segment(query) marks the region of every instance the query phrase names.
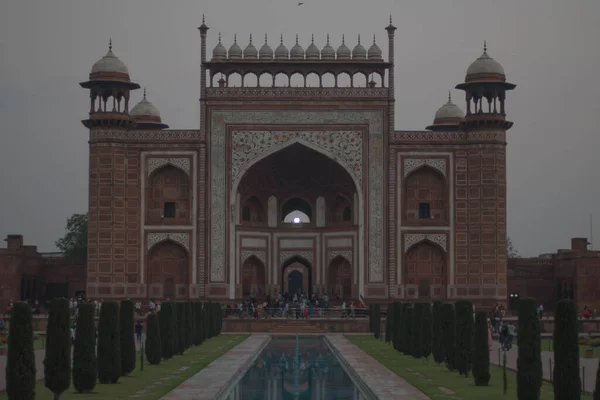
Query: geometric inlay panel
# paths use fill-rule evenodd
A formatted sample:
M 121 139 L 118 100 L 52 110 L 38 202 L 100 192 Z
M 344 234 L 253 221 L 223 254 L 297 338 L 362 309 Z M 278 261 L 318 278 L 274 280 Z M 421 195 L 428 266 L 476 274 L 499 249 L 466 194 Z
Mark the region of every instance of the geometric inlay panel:
M 186 173 L 186 174 L 190 175 L 190 158 L 148 158 L 148 177 L 156 170 L 166 165 L 172 165 L 180 169 Z
M 252 256 L 254 256 L 258 259 L 264 264 L 266 265 L 266 252 L 263 250 L 242 250 L 241 254 L 241 258 L 242 264 L 249 258 Z
M 177 232 L 160 232 L 156 233 L 147 233 L 147 252 L 155 245 L 166 240 L 171 240 L 182 245 L 189 253 L 190 247 L 190 238 L 189 233 Z
M 405 253 L 414 245 L 425 240 L 427 240 L 438 245 L 446 252 L 447 250 L 447 234 L 439 233 L 430 234 L 420 233 L 406 233 L 404 236 L 404 249 Z
M 284 251 L 280 252 L 280 264 L 296 256 L 298 256 L 304 259 L 310 263 L 312 267 L 314 262 L 313 256 L 313 252 L 309 250 L 304 250 L 306 251 Z
M 446 175 L 446 159 L 442 158 L 437 158 L 433 159 L 404 159 L 404 176 L 405 178 L 412 172 L 422 166 L 428 166 L 437 170 L 445 177 Z
M 333 260 L 333 259 L 339 256 L 343 257 L 345 259 L 351 264 L 352 264 L 352 259 L 353 251 L 351 250 L 336 250 L 332 251 L 329 251 L 327 255 L 327 267 Z

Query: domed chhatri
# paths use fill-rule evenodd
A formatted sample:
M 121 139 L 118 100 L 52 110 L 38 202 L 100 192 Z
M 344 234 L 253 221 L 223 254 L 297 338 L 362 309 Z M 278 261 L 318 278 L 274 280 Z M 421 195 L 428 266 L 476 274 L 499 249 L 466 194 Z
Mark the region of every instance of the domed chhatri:
M 318 60 L 322 57 L 321 56 L 319 48 L 315 45 L 314 40 L 314 33 L 312 36 L 311 43 L 306 50 L 305 54 L 307 60 Z
M 168 128 L 168 125 L 162 123 L 159 110 L 152 103 L 147 100 L 146 90 L 144 88 L 143 99 L 130 110 L 130 115 L 136 123 L 136 129 L 163 129 Z
M 352 51 L 352 58 L 358 60 L 363 60 L 367 58 L 367 52 L 365 48 L 361 45 L 360 40 L 360 35 L 358 35 L 358 43 L 354 48 Z
M 368 51 L 368 59 L 371 60 L 382 60 L 382 51 L 378 45 L 376 43 L 376 37 L 377 36 L 373 35 L 373 43 L 370 47 Z
M 258 52 L 256 48 L 253 44 L 252 41 L 252 34 L 250 34 L 250 36 L 249 43 L 245 49 L 244 48 L 243 55 L 244 59 L 257 59 L 258 57 Z
M 337 52 L 337 59 L 351 59 L 351 52 L 349 48 L 345 45 L 345 38 L 343 34 L 342 39 L 342 44 L 338 47 Z
M 283 43 L 283 35 L 281 35 L 280 39 L 280 43 L 278 47 L 276 48 L 275 53 L 275 59 L 278 60 L 282 60 L 289 59 L 289 51 L 285 45 Z
M 117 80 L 130 81 L 129 72 L 127 66 L 117 57 L 116 57 L 112 51 L 112 38 L 109 41 L 109 50 L 104 57 L 95 63 L 92 68 L 90 74 L 90 80 L 108 78 L 111 80 Z
M 231 46 L 229 50 L 229 59 L 242 59 L 243 55 L 243 52 L 241 48 L 237 43 L 237 36 L 238 35 L 234 34 L 234 42 Z
M 452 102 L 451 93 L 449 90 L 448 97 L 448 101 L 436 111 L 432 125 L 427 127 L 428 130 L 443 130 L 450 131 L 457 130 L 461 122 L 464 121 L 465 114 L 457 105 Z
M 213 50 L 213 59 L 226 59 L 227 57 L 227 51 L 223 45 L 221 41 L 221 35 L 219 32 L 218 39 L 218 43 L 214 49 Z
M 336 54 L 335 50 L 330 44 L 330 38 L 328 33 L 327 36 L 327 42 L 326 44 L 321 51 L 321 59 L 326 60 L 334 60 L 336 56 Z
M 504 70 L 500 63 L 489 56 L 487 52 L 487 43 L 484 41 L 484 51 L 482 55 L 469 66 L 466 73 L 465 82 L 480 81 L 505 81 L 506 78 Z
M 299 60 L 304 59 L 304 49 L 299 44 L 298 39 L 298 35 L 296 35 L 296 42 L 294 46 L 292 48 L 290 52 L 290 58 L 294 60 Z
M 273 52 L 272 48 L 268 45 L 267 40 L 268 42 L 267 34 L 265 34 L 265 42 L 259 51 L 259 59 L 264 60 L 269 60 L 273 59 Z

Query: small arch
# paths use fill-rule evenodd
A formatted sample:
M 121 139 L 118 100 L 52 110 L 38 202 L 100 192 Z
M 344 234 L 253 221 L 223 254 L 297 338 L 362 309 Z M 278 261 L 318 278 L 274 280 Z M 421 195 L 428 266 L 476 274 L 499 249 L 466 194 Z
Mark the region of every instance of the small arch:
M 153 172 L 149 179 L 149 183 L 146 189 L 145 198 L 146 224 L 153 225 L 169 225 L 186 224 L 190 222 L 191 214 L 191 186 L 189 176 L 180 168 L 171 164 L 167 164 Z
M 258 77 L 256 73 L 252 72 L 248 72 L 243 75 L 243 80 L 242 80 L 244 88 L 245 87 L 258 87 Z
M 293 197 L 283 202 L 281 209 L 281 220 L 285 222 L 288 217 L 291 213 L 298 212 L 298 217 L 302 219 L 301 213 L 307 217 L 309 221 L 312 220 L 313 215 L 312 211 L 312 207 L 310 203 L 306 200 L 300 197 Z
M 242 87 L 242 76 L 239 72 L 235 71 L 228 74 L 226 80 L 227 78 L 227 86 L 230 87 Z
M 274 85 L 274 80 L 273 82 L 274 76 L 269 72 L 262 72 L 259 77 L 258 84 L 261 87 L 273 87 Z
M 352 75 L 353 87 L 357 87 L 366 88 L 367 86 L 367 77 L 365 73 L 363 72 L 358 72 Z
M 354 221 L 352 219 L 352 215 L 353 206 L 351 201 L 345 195 L 338 194 L 332 204 L 330 208 L 330 222 L 337 224 L 342 223 L 350 224 Z
M 264 263 L 254 255 L 252 255 L 243 262 L 241 270 L 242 294 L 245 297 L 253 296 L 254 297 L 263 297 L 266 293 L 266 272 Z
M 305 80 L 304 76 L 300 73 L 299 72 L 295 72 L 290 76 L 289 85 L 291 87 L 304 87 L 305 85 Z
M 433 223 L 445 222 L 447 218 L 447 208 L 448 196 L 447 183 L 445 177 L 437 170 L 427 165 L 422 165 L 411 171 L 405 179 L 403 185 L 404 189 L 403 200 L 403 214 L 407 222 L 413 222 L 418 221 L 423 222 L 429 220 Z
M 309 73 L 308 73 L 305 79 L 305 86 L 308 87 L 320 87 L 320 79 L 319 75 L 315 72 L 311 72 Z
M 443 299 L 446 297 L 447 273 L 447 257 L 445 252 L 436 244 L 428 240 L 422 240 L 410 247 L 406 254 L 403 271 L 403 282 L 416 288 L 416 292 L 412 295 L 422 300 Z
M 287 286 L 285 281 L 286 277 L 286 269 L 294 264 L 299 264 L 306 268 L 308 277 L 308 286 L 307 284 L 308 292 L 308 298 L 312 298 L 312 276 L 313 272 L 311 263 L 303 257 L 299 255 L 293 255 L 285 260 L 282 264 L 281 269 L 281 287 L 283 291 Z
M 322 87 L 336 87 L 336 79 L 334 73 L 329 71 L 322 74 L 321 79 Z
M 434 247 L 444 254 L 446 254 L 446 249 L 439 244 L 426 237 L 424 237 L 418 241 L 409 245 L 408 247 L 404 249 L 405 254 L 407 254 L 416 247 L 424 243 L 426 244 Z
M 187 176 L 189 176 L 189 171 L 185 169 L 183 165 L 178 165 L 170 160 L 164 160 L 154 165 L 149 165 L 149 180 L 151 181 L 155 177 L 157 173 L 161 172 L 165 168 L 173 168 L 178 170 L 182 172 Z
M 338 255 L 332 259 L 328 266 L 327 293 L 334 298 L 345 299 L 352 298 L 352 275 L 353 277 L 351 262 L 341 255 Z
M 367 84 L 368 83 L 374 82 L 374 87 L 384 87 L 383 82 L 383 75 L 378 72 L 373 72 L 368 76 L 367 80 Z
M 264 207 L 261 201 L 255 196 L 249 196 L 242 204 L 242 214 L 241 223 L 258 223 L 265 222 L 265 212 Z
M 290 84 L 290 77 L 286 74 L 282 72 L 277 72 L 275 75 L 275 87 L 288 87 Z
M 165 297 L 173 298 L 179 296 L 184 296 L 188 293 L 186 287 L 190 281 L 190 258 L 188 252 L 181 244 L 176 242 L 171 239 L 167 239 L 154 245 L 150 250 L 148 256 L 147 274 L 148 278 L 147 282 L 151 288 L 158 288 L 162 285 L 165 290 L 161 293 L 157 293 Z M 151 297 L 154 294 L 150 293 Z
M 352 85 L 352 80 L 350 74 L 347 72 L 342 72 L 337 75 L 337 87 L 342 88 L 351 87 Z

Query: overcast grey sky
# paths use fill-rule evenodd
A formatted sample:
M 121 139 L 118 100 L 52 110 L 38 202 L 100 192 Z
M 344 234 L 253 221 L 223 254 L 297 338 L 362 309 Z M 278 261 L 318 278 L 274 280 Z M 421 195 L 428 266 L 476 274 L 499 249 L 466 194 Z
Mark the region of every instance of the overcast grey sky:
M 600 0 L 371 0 L 305 0 L 303 7 L 297 7 L 298 0 L 129 0 L 125 1 L 107 0 L 7 0 L 0 14 L 0 120 L 3 124 L 0 151 L 0 235 L 23 233 L 27 244 L 37 244 L 42 251 L 54 250 L 54 241 L 63 234 L 67 216 L 87 211 L 88 131 L 79 123 L 88 113 L 88 93 L 77 84 L 86 79 L 92 64 L 105 54 L 111 36 L 115 54 L 128 65 L 133 80 L 147 87 L 149 99 L 160 109 L 164 121 L 174 128 L 198 128 L 199 66 L 199 35 L 197 30 L 204 12 L 209 28 L 209 52 L 214 48 L 218 32 L 222 32 L 224 46 L 229 47 L 237 31 L 239 45 L 246 46 L 250 32 L 259 46 L 266 32 L 274 49 L 281 32 L 289 49 L 297 32 L 305 49 L 313 32 L 318 47 L 325 45 L 325 35 L 330 32 L 334 48 L 345 33 L 347 45 L 352 49 L 360 32 L 368 45 L 374 32 L 385 55 L 388 43 L 383 29 L 392 13 L 396 27 L 396 130 L 422 129 L 429 124 L 436 109 L 446 101 L 447 91 L 463 80 L 466 67 L 481 54 L 484 39 L 488 41 L 489 54 L 504 66 L 509 81 L 519 85 L 507 98 L 507 117 L 516 123 L 508 135 L 508 232 L 521 255 L 532 255 L 568 247 L 572 236 L 589 236 L 589 215 L 595 213 L 596 248 L 600 248 L 600 174 L 598 164 L 600 97 L 599 69 L 600 61 Z M 454 90 L 454 100 L 464 109 L 464 96 Z M 140 90 L 132 98 L 136 103 L 142 95 Z

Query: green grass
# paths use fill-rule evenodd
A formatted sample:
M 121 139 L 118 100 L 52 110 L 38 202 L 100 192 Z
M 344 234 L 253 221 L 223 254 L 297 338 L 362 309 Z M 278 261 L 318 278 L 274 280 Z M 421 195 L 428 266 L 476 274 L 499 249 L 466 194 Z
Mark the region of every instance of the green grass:
M 416 359 L 411 356 L 405 356 L 383 341 L 377 340 L 370 336 L 350 336 L 346 338 L 399 376 L 431 398 L 459 398 L 463 400 L 497 400 L 516 399 L 516 373 L 507 369 L 508 390 L 506 395 L 503 394 L 503 387 L 502 368 L 490 364 L 491 379 L 488 387 L 475 387 L 472 377 L 466 378 L 459 375 L 456 371 L 451 372 L 444 366 L 438 366 L 431 357 L 429 361 L 422 359 Z M 541 400 L 554 400 L 552 386 L 545 382 L 542 388 Z M 451 390 L 454 394 L 446 394 L 439 388 L 441 387 Z M 582 396 L 582 398 L 591 400 L 591 396 Z
M 588 345 L 584 345 L 580 344 L 579 347 L 579 352 L 581 357 L 583 357 L 585 352 L 585 350 L 593 350 L 593 354 L 595 358 L 599 358 L 600 356 L 600 347 L 593 347 Z M 553 350 L 553 346 L 552 339 L 548 338 L 542 338 L 541 343 L 542 351 L 548 351 L 552 352 Z
M 78 394 L 72 387 L 61 396 L 61 400 L 102 400 L 125 399 L 139 391 L 157 382 L 162 384 L 148 390 L 136 398 L 142 400 L 150 400 L 159 399 L 223 354 L 246 339 L 249 335 L 221 335 L 207 341 L 200 346 L 193 346 L 180 356 L 176 356 L 155 366 L 148 364 L 145 360 L 143 372 L 139 368 L 139 352 L 137 367 L 129 376 L 121 378 L 117 384 L 97 384 L 92 394 Z M 38 381 L 36 388 L 36 400 L 52 400 L 54 395 L 44 387 L 43 381 Z M 173 373 L 183 367 L 190 367 L 178 374 Z M 167 376 L 173 376 L 173 378 L 165 381 L 159 380 Z M 6 394 L 1 394 L 0 400 L 7 400 Z

